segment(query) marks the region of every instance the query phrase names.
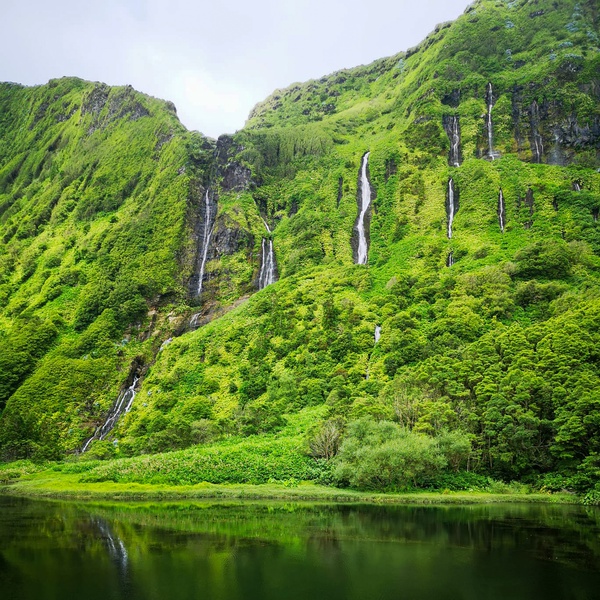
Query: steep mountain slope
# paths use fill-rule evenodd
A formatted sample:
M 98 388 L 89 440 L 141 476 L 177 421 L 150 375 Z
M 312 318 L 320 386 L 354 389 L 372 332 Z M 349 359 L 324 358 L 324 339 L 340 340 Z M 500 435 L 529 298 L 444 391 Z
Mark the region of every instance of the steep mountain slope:
M 138 94 L 130 88 L 116 88 L 65 78 L 34 89 L 4 83 L 0 88 L 0 193 L 1 269 L 0 406 L 3 410 L 0 436 L 5 453 L 53 455 L 80 447 L 82 424 L 109 407 L 135 356 L 140 369 L 152 343 L 143 346 L 135 328 L 146 329 L 148 309 L 184 296 L 195 258 L 189 214 L 193 188 L 202 184 L 203 166 L 191 164 L 189 146 L 202 143 L 187 133 L 177 119 L 173 105 Z
M 43 181 L 53 181 L 47 146 L 25 171 L 31 179 L 19 185 L 18 153 L 2 158 L 2 260 L 19 254 L 19 269 L 5 281 L 4 324 L 10 355 L 28 351 L 28 369 L 1 380 L 8 402 L 0 423 L 0 439 L 6 455 L 54 454 L 79 447 L 108 410 L 110 393 L 142 374 L 131 410 L 119 420 L 110 442 L 93 441 L 89 452 L 98 456 L 127 455 L 176 449 L 217 440 L 217 449 L 201 456 L 220 456 L 221 437 L 265 434 L 269 440 L 296 440 L 300 422 L 315 456 L 331 457 L 325 442 L 346 435 L 334 480 L 364 487 L 400 486 L 400 482 L 371 480 L 368 469 L 383 470 L 411 444 L 418 456 L 443 449 L 441 460 L 420 461 L 432 471 L 469 469 L 506 478 L 544 477 L 548 487 L 590 488 L 598 481 L 599 425 L 600 269 L 600 87 L 599 10 L 595 2 L 501 1 L 480 0 L 454 23 L 441 25 L 419 47 L 387 59 L 278 91 L 254 109 L 245 129 L 212 145 L 172 124 L 175 133 L 145 181 L 153 191 L 163 176 L 167 216 L 151 216 L 152 235 L 171 244 L 160 258 L 140 248 L 129 245 L 125 225 L 137 226 L 143 191 L 121 193 L 135 173 L 116 164 L 110 136 L 95 148 L 123 183 L 94 196 L 93 209 L 78 199 L 63 225 L 48 223 L 61 241 L 74 226 L 86 236 L 61 251 L 60 268 L 74 268 L 77 248 L 93 247 L 85 282 L 61 282 L 61 293 L 37 305 L 58 274 L 45 229 L 20 238 L 14 232 L 44 207 Z M 93 292 L 112 253 L 97 242 L 104 230 L 117 247 L 131 248 L 131 260 L 109 264 L 115 291 L 121 280 L 140 286 L 129 296 L 97 301 Z M 103 468 L 89 479 L 153 480 L 164 464 L 146 460 L 142 470 L 126 461 Z M 63 355 L 99 371 L 66 381 L 58 374 Z M 368 189 L 372 203 L 364 214 L 368 264 L 357 264 L 361 206 Z M 138 318 L 151 339 L 130 330 L 131 343 L 115 348 L 114 339 Z M 397 421 L 406 433 L 378 429 L 367 417 Z M 145 117 L 116 120 L 138 137 Z M 153 154 L 127 147 L 127 161 L 154 161 Z M 80 184 L 90 185 L 101 172 L 98 161 Z M 153 325 L 143 319 L 148 307 L 160 307 Z M 275 279 L 280 280 L 241 304 L 249 293 Z M 39 416 L 48 397 L 55 418 Z M 81 105 L 73 114 L 95 126 Z M 25 256 L 31 261 L 29 279 L 23 277 Z M 21 197 L 23 213 L 7 207 Z M 114 374 L 117 365 L 131 374 Z M 164 119 L 175 119 L 164 107 Z

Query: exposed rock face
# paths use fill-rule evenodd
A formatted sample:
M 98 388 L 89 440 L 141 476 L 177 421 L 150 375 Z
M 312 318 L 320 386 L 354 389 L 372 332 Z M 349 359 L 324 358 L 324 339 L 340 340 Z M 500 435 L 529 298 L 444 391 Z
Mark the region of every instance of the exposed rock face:
M 89 136 L 99 129 L 103 129 L 116 120 L 127 118 L 128 120 L 135 121 L 151 114 L 142 103 L 139 96 L 130 85 L 123 88 L 111 88 L 104 84 L 98 84 L 87 96 L 82 103 L 81 112 L 82 117 L 93 115 L 92 122 L 87 132 Z
M 545 163 L 557 166 L 566 166 L 571 165 L 577 153 L 587 150 L 595 151 L 597 161 L 600 165 L 600 119 L 596 118 L 591 122 L 585 122 L 559 101 L 538 100 L 537 96 L 543 96 L 537 85 L 527 90 L 520 88 L 513 89 L 512 96 L 514 136 L 517 143 L 517 149 L 521 158 L 538 163 Z M 583 92 L 592 95 L 600 92 L 600 85 L 594 81 L 584 87 Z
M 459 106 L 461 98 L 461 94 L 459 89 L 455 89 L 450 93 L 442 98 L 442 104 L 455 108 Z
M 210 259 L 216 259 L 225 256 L 230 256 L 242 249 L 252 250 L 254 243 L 254 236 L 248 231 L 240 227 L 238 223 L 225 214 L 219 216 L 213 230 L 210 254 Z
M 84 116 L 90 114 L 98 115 L 104 107 L 108 99 L 110 88 L 107 84 L 99 84 L 84 98 L 81 109 L 81 115 Z
M 234 160 L 234 157 L 244 149 L 234 142 L 233 138 L 228 135 L 221 135 L 217 141 L 215 156 L 216 157 L 218 173 L 222 178 L 221 186 L 224 191 L 242 191 L 249 188 L 251 181 L 251 172 L 249 168 Z
M 232 162 L 225 167 L 223 171 L 222 187 L 224 191 L 242 191 L 248 188 L 251 180 L 251 173 L 250 169 L 236 162 Z

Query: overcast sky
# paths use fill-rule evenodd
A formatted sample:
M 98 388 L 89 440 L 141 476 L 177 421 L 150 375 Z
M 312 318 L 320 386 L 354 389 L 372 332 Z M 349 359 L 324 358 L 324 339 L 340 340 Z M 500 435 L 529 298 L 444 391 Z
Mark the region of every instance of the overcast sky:
M 198 0 L 2 0 L 2 19 L 0 23 L 0 81 L 12 81 L 29 85 L 45 83 L 52 78 L 70 75 L 114 85 L 130 84 L 147 94 L 174 101 L 183 124 L 213 137 L 242 128 L 251 108 L 275 89 L 285 87 L 294 82 L 320 77 L 338 69 L 360 65 L 414 46 L 440 22 L 452 20 L 464 11 L 470 0 L 254 0 Z

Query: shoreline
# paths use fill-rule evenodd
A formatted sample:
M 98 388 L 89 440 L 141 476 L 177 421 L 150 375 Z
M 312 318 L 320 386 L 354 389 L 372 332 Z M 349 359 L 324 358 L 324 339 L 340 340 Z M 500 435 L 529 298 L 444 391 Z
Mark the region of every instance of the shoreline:
M 306 481 L 292 487 L 283 484 L 214 484 L 206 483 L 176 486 L 148 484 L 103 482 L 99 483 L 79 483 L 79 475 L 52 474 L 43 472 L 25 476 L 14 482 L 0 485 L 0 495 L 36 499 L 46 498 L 67 500 L 156 501 L 193 500 L 280 501 L 380 504 L 455 505 L 508 503 L 581 504 L 581 497 L 566 493 L 496 493 L 472 491 L 431 491 L 396 493 L 363 492 L 317 485 Z

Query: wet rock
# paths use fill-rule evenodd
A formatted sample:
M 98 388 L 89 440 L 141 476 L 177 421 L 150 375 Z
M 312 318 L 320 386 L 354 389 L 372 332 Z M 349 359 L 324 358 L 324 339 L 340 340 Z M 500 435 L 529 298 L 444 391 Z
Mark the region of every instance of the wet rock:
M 339 208 L 343 195 L 343 177 L 340 176 L 338 180 L 338 185 L 337 204 L 337 208 Z M 296 211 L 297 213 L 297 208 Z
M 244 229 L 236 222 L 227 215 L 221 215 L 217 220 L 212 235 L 210 254 L 211 259 L 232 255 L 242 249 L 249 249 L 254 247 L 254 236 L 248 231 Z
M 223 171 L 223 177 L 221 186 L 224 191 L 242 191 L 249 188 L 251 180 L 251 170 L 247 167 L 237 162 L 232 162 L 225 167 Z
M 223 135 L 218 138 L 215 151 L 218 172 L 222 179 L 221 186 L 224 191 L 242 191 L 249 188 L 251 182 L 251 170 L 235 159 L 238 154 L 243 150 L 243 146 L 236 144 L 231 135 Z

